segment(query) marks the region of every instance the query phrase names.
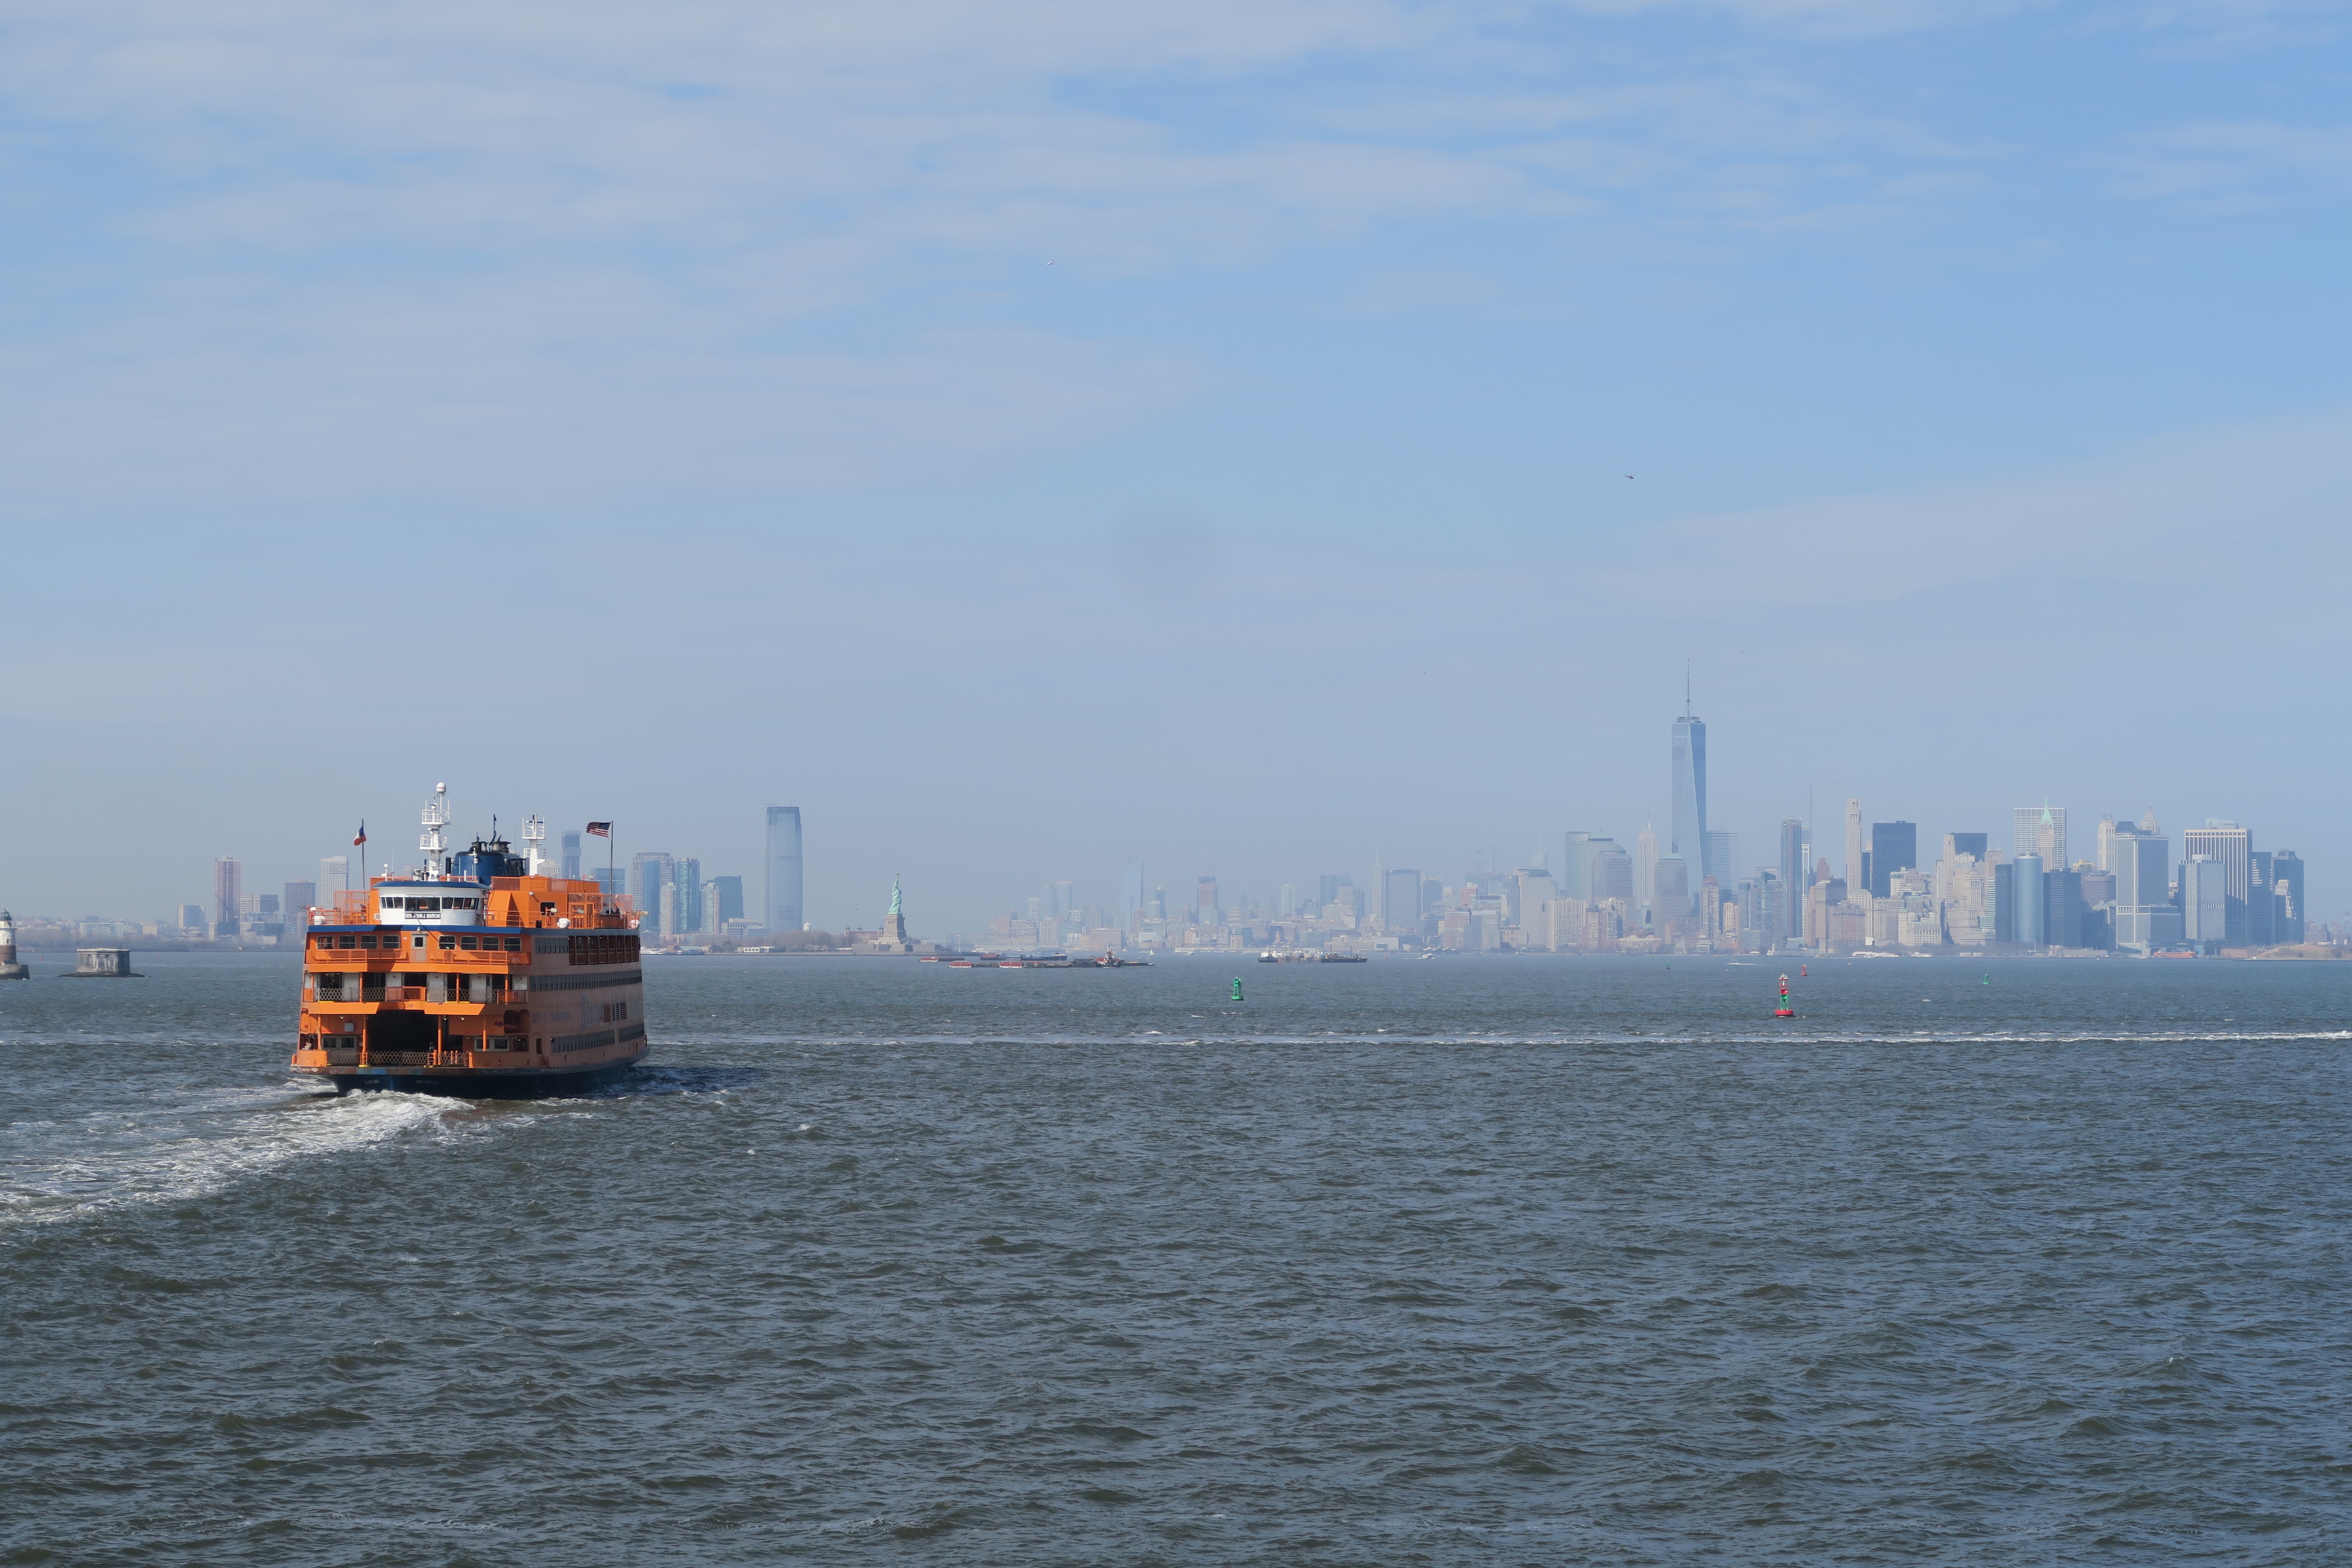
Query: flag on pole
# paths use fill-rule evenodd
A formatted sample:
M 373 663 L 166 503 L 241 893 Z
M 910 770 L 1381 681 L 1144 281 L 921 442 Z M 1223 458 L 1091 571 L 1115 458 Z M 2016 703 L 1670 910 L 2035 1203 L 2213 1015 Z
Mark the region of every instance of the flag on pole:
M 364 826 L 363 818 L 357 834 L 352 842 L 355 847 L 364 845 L 367 841 Z
M 593 836 L 611 837 L 612 825 L 611 821 L 589 822 L 585 828 L 585 832 Z

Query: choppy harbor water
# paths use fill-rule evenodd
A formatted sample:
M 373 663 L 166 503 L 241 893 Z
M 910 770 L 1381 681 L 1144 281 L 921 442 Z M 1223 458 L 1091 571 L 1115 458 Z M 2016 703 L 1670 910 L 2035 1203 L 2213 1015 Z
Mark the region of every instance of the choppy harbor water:
M 521 1105 L 316 1093 L 284 1072 L 295 968 L 274 955 L 141 956 L 146 980 L 0 985 L 0 1563 L 116 1564 L 941 1563 L 2303 1563 L 2352 1559 L 2352 965 L 1868 962 L 1814 964 L 1792 1025 L 1767 1017 L 1774 964 L 1499 959 L 1316 967 L 1182 962 L 1110 973 L 970 970 L 883 961 L 677 959 L 647 965 L 655 1066 L 598 1099 Z

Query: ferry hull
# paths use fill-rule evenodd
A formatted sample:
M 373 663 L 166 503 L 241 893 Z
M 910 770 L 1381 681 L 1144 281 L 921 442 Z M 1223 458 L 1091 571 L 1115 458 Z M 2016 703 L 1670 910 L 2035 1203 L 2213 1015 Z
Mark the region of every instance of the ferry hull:
M 632 1056 L 580 1068 L 437 1070 L 405 1068 L 339 1068 L 331 1072 L 312 1073 L 332 1085 L 338 1093 L 374 1090 L 441 1095 L 469 1099 L 529 1099 L 573 1096 L 604 1085 L 629 1072 L 650 1053 L 642 1050 Z

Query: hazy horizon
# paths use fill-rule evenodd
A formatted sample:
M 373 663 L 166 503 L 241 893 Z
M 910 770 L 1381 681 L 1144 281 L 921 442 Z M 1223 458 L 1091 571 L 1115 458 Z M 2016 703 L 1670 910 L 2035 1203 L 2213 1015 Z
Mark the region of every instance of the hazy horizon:
M 2339 273 L 2352 178 L 2343 10 L 2245 0 L 2069 7 L 1779 0 L 1507 9 L 1313 0 L 1122 11 L 1058 5 L 411 7 L 369 12 L 35 0 L 14 10 L 0 58 L 0 195 L 12 221 L 0 330 L 0 515 L 12 595 L 0 907 L 151 920 L 210 897 L 213 858 L 238 856 L 252 891 L 311 876 L 366 817 L 375 862 L 414 863 L 417 807 L 446 780 L 461 828 L 615 819 L 620 854 L 667 849 L 758 888 L 763 806 L 804 809 L 809 916 L 829 929 L 877 915 L 898 872 L 919 933 L 971 931 L 1055 878 L 1109 904 L 1130 858 L 1172 893 L 1203 873 L 1253 894 L 1381 861 L 1446 879 L 1668 818 L 1667 742 L 1688 664 L 1710 738 L 1710 826 L 1739 833 L 1741 869 L 1773 861 L 1778 820 L 1812 809 L 1816 852 L 1841 868 L 1843 802 L 1919 825 L 1922 858 L 1952 829 L 2007 836 L 2014 805 L 2065 805 L 2081 857 L 2102 811 L 2180 829 L 2221 816 L 2307 861 L 2312 917 L 2334 921 L 2352 834 L 2331 795 L 2347 754 L 2320 615 L 2352 552 L 2352 346 Z

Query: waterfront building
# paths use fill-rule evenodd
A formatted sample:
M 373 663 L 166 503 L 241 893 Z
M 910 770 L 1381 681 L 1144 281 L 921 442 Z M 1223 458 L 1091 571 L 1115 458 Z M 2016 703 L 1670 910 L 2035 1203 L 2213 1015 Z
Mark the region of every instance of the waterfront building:
M 1909 821 L 1899 821 L 1872 824 L 1867 864 L 1868 889 L 1873 898 L 1887 898 L 1895 873 L 1916 868 L 1916 826 Z
M 1803 939 L 1803 911 L 1801 900 L 1806 885 L 1804 826 L 1801 819 L 1790 816 L 1782 818 L 1780 826 L 1780 864 L 1777 879 L 1783 892 L 1775 937 Z
M 2273 867 L 2273 857 L 2269 851 L 2250 851 L 2249 889 L 2245 901 L 2245 942 L 2251 947 L 2268 947 L 2275 942 L 2277 901 Z
M 223 857 L 215 862 L 215 918 L 214 935 L 233 938 L 238 934 L 241 911 L 241 863 L 234 858 Z
M 2306 940 L 2304 864 L 2296 851 L 2284 850 L 2273 853 L 2272 863 L 2274 894 L 2278 900 L 2274 931 L 2275 939 L 2279 943 L 2299 945 Z
M 706 930 L 715 930 L 717 926 L 727 921 L 747 919 L 743 891 L 743 879 L 739 875 L 727 875 L 713 878 L 705 885 L 716 892 L 716 920 L 706 924 Z
M 1383 871 L 1381 884 L 1381 902 L 1380 920 L 1384 930 L 1391 934 L 1418 934 L 1422 929 L 1423 879 L 1416 868 L 1391 868 Z
M 308 924 L 309 911 L 320 902 L 317 884 L 307 881 L 293 881 L 284 884 L 280 907 L 282 922 L 289 924 Z
M 1738 837 L 1733 832 L 1710 829 L 1703 837 L 1703 850 L 1699 868 L 1702 882 L 1707 878 L 1713 878 L 1720 887 L 1730 887 L 1734 880 L 1732 868 L 1738 860 Z
M 703 892 L 699 861 L 698 858 L 681 858 L 674 863 L 672 879 L 677 889 L 677 908 L 680 923 L 677 930 L 682 932 L 698 932 L 703 930 L 702 920 Z
M 1558 897 L 1549 870 L 1543 867 L 1519 868 L 1513 879 L 1517 921 L 1524 932 L 1523 944 L 1534 948 L 1550 947 L 1550 906 Z
M 1654 868 L 1654 899 L 1652 907 L 1656 926 L 1663 933 L 1669 925 L 1686 931 L 1691 918 L 1693 902 L 1688 863 L 1679 855 L 1669 854 L 1659 858 Z
M 2045 870 L 2043 876 L 2044 905 L 2043 928 L 2045 944 L 2054 947 L 2074 949 L 2094 945 L 2084 941 L 2084 929 L 2087 910 L 2082 896 L 2082 874 L 2070 868 Z
M 2209 818 L 2205 826 L 2184 831 L 2183 861 L 2200 857 L 2218 861 L 2223 868 L 2226 904 L 2226 934 L 2221 940 L 2235 946 L 2248 941 L 2247 902 L 2251 892 L 2252 867 L 2250 831 L 2232 821 Z M 2185 890 L 2182 902 L 2184 920 L 2189 919 Z M 2192 936 L 2186 939 L 2194 942 L 2209 939 Z
M 1586 901 L 1590 907 L 1613 901 L 1628 906 L 1635 905 L 1634 874 L 1632 858 L 1611 839 L 1594 839 L 1592 852 L 1588 860 L 1589 896 Z
M 2029 853 L 2038 856 L 2046 870 L 2063 868 L 2067 866 L 2066 807 L 2039 806 L 2014 807 L 2012 853 L 2020 858 Z
M 1581 900 L 1587 898 L 1589 890 L 1587 869 L 1589 859 L 1588 847 L 1593 836 L 1585 831 L 1570 830 L 1564 835 L 1564 854 L 1561 868 L 1556 879 L 1562 896 Z
M 1219 904 L 1218 884 L 1214 876 L 1201 876 L 1197 881 L 1194 917 L 1196 923 L 1206 926 L 1215 926 L 1223 924 L 1223 911 Z
M 2215 952 L 2231 941 L 2231 899 L 2228 892 L 2230 868 L 2227 862 L 2218 858 L 2195 853 L 2185 858 L 2180 868 L 2180 913 L 2182 921 L 2182 940 L 2198 947 L 2201 952 Z
M 765 927 L 771 934 L 801 931 L 806 922 L 803 909 L 803 823 L 800 807 L 767 806 L 764 858 L 763 908 Z
M 1988 862 L 1983 834 L 1947 835 L 1946 853 L 1937 868 L 1934 891 L 1942 911 L 1944 935 L 1949 942 L 1964 949 L 1981 949 L 1999 941 L 2002 923 L 1998 910 L 2000 885 L 1994 864 Z M 1962 848 L 1955 839 L 1972 841 L 1974 849 Z
M 2017 855 L 2011 865 L 2011 939 L 2017 945 L 2038 948 L 2046 943 L 2046 894 L 2043 885 L 2044 865 L 2039 854 L 2024 853 Z
M 629 866 L 628 891 L 640 913 L 656 923 L 656 929 L 666 931 L 669 929 L 661 924 L 662 889 L 672 884 L 675 873 L 674 857 L 668 853 L 646 851 L 634 854 Z

